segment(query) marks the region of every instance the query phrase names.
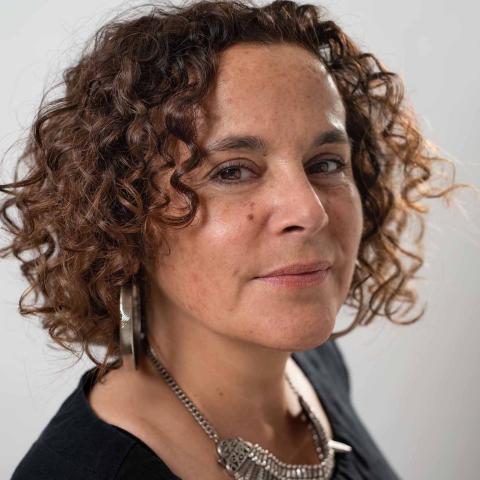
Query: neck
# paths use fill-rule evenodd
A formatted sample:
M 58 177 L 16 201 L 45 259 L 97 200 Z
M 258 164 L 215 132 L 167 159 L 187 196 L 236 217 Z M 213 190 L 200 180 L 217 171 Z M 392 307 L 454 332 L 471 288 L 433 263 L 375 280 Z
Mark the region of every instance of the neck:
M 254 442 L 270 442 L 274 436 L 290 434 L 298 421 L 293 418 L 299 410 L 298 400 L 286 382 L 285 373 L 290 353 L 247 343 L 221 335 L 206 328 L 197 321 L 175 318 L 170 319 L 164 314 L 158 323 L 150 312 L 148 340 L 160 361 L 177 383 L 216 430 L 222 438 L 239 436 Z M 158 383 L 160 375 L 148 358 L 140 365 L 146 370 L 151 381 Z

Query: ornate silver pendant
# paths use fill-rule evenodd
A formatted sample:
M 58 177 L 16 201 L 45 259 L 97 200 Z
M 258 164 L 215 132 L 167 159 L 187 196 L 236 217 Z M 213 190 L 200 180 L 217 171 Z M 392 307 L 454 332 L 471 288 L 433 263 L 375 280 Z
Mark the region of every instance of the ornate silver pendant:
M 309 480 L 322 480 L 330 478 L 334 467 L 334 449 L 329 446 L 326 436 L 320 423 L 300 395 L 300 401 L 304 415 L 309 417 L 310 425 L 319 457 L 320 463 L 314 465 L 304 464 L 287 464 L 281 461 L 274 455 L 257 444 L 253 444 L 238 437 L 231 439 L 220 440 L 217 447 L 218 460 L 235 479 L 240 480 L 282 480 L 286 479 Z
M 254 480 L 317 479 L 329 479 L 333 470 L 333 455 L 330 455 L 320 463 L 315 465 L 289 464 L 282 462 L 271 453 L 257 444 L 254 445 L 237 437 L 233 439 L 224 439 L 217 446 L 218 460 L 235 479 L 240 480 Z

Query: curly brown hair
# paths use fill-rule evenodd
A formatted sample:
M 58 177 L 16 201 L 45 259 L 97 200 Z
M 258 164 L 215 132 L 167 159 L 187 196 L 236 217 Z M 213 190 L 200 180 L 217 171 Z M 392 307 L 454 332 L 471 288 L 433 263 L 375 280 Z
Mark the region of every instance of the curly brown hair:
M 100 369 L 101 378 L 111 358 L 119 359 L 119 289 L 136 275 L 142 275 L 143 266 L 155 259 L 162 240 L 162 228 L 187 226 L 196 215 L 199 195 L 182 180 L 182 176 L 199 166 L 206 153 L 196 144 L 195 112 L 215 80 L 220 52 L 239 42 L 255 42 L 266 45 L 288 42 L 302 46 L 319 57 L 336 83 L 346 108 L 346 129 L 352 143 L 353 173 L 363 204 L 364 226 L 356 267 L 346 304 L 356 309 L 356 318 L 346 330 L 332 334 L 332 339 L 346 334 L 358 325 L 368 325 L 376 315 L 386 316 L 393 323 L 408 324 L 419 320 L 426 308 L 409 320 L 405 316 L 419 301 L 411 283 L 423 262 L 422 240 L 428 208 L 419 202 L 426 198 L 445 197 L 464 184 L 454 184 L 455 170 L 451 161 L 439 155 L 435 147 L 424 138 L 405 96 L 402 78 L 389 70 L 371 53 L 363 52 L 320 7 L 281 0 L 259 7 L 248 1 L 200 1 L 180 6 L 161 4 L 149 5 L 146 12 L 129 11 L 100 28 L 85 48 L 77 62 L 63 73 L 62 93 L 50 101 L 44 95 L 15 170 L 13 182 L 0 185 L 0 190 L 7 195 L 0 205 L 0 219 L 13 240 L 0 251 L 1 256 L 12 254 L 21 261 L 21 270 L 31 286 L 19 297 L 20 314 L 41 316 L 43 326 L 55 342 L 73 352 L 77 344 Z M 187 202 L 189 210 L 184 216 L 166 216 L 165 210 L 172 198 L 151 179 L 168 174 L 169 183 Z M 176 165 L 175 147 L 182 141 L 192 153 L 185 165 Z M 90 349 L 94 346 L 106 346 L 105 357 L 99 361 Z M 406 242 L 414 224 L 420 226 L 411 246 Z M 451 166 L 451 176 L 441 174 L 441 165 Z M 447 181 L 443 186 L 434 186 L 438 178 Z M 25 175 L 19 179 L 19 168 L 27 167 Z M 26 305 L 26 298 L 33 293 L 34 301 Z M 16 221 L 8 212 L 16 207 Z

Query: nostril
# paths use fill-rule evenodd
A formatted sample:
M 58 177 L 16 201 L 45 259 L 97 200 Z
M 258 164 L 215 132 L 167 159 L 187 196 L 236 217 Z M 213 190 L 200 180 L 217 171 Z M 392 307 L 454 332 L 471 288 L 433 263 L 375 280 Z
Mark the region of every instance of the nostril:
M 298 226 L 290 226 L 285 228 L 286 231 L 295 230 L 302 230 L 302 227 Z

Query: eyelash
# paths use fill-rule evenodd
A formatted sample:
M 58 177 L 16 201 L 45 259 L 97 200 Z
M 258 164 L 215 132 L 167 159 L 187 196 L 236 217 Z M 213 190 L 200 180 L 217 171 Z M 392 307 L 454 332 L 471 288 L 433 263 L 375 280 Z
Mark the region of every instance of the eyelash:
M 219 179 L 220 175 L 224 172 L 230 170 L 240 168 L 244 168 L 252 172 L 253 170 L 240 162 L 234 162 L 230 164 L 223 167 L 210 176 L 213 180 L 219 183 L 230 184 L 242 183 L 242 180 L 231 180 Z M 312 164 L 308 168 L 328 161 L 336 163 L 337 167 L 338 167 L 336 171 L 332 173 L 323 174 L 327 176 L 338 174 L 344 171 L 346 167 L 346 163 L 341 160 L 332 158 L 328 158 Z

